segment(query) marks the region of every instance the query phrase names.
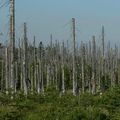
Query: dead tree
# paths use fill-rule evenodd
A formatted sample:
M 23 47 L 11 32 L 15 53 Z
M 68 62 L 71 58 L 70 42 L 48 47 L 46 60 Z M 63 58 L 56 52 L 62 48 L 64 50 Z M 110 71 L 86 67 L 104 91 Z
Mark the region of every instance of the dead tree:
M 34 47 L 33 50 L 34 48 L 33 53 L 33 79 L 34 83 L 33 81 L 34 88 L 33 86 L 34 90 L 37 88 L 37 84 L 36 71 L 36 64 L 37 60 L 36 55 L 36 47 L 35 42 L 36 40 L 34 35 L 34 39 L 33 46 Z
M 64 52 L 64 43 L 63 41 L 62 50 L 62 93 L 65 93 L 65 77 L 64 64 L 64 56 L 65 58 L 64 54 L 65 50 Z
M 89 41 L 89 64 L 88 62 L 89 66 L 89 69 L 90 67 L 89 72 L 89 91 L 91 94 L 91 89 L 92 91 L 91 86 L 91 79 L 92 67 L 92 52 L 91 41 Z
M 15 65 L 15 94 L 17 92 L 17 88 L 18 80 L 18 62 L 16 60 Z
M 104 37 L 104 26 L 102 26 L 102 77 L 105 78 L 105 50 Z
M 8 75 L 9 70 L 8 63 L 8 48 L 6 46 L 5 51 L 5 86 L 6 94 L 8 94 L 9 84 L 9 75 L 8 77 L 9 73 Z
M 15 65 L 14 66 L 15 60 L 15 0 L 10 0 L 10 72 L 9 70 L 10 74 L 10 78 L 9 76 L 10 80 L 10 87 L 13 92 L 15 88 L 15 73 L 14 69 Z
M 42 42 L 40 42 L 39 47 L 39 65 L 40 77 L 39 75 L 40 79 L 39 77 L 40 90 L 43 94 L 44 92 L 44 61 L 45 63 L 44 58 L 44 48 Z
M 102 26 L 102 53 L 103 59 L 105 54 L 105 50 L 104 39 L 104 26 Z
M 4 86 L 4 62 L 2 58 L 1 63 L 1 92 L 3 92 Z
M 23 63 L 22 58 L 23 52 L 22 54 L 23 50 L 22 52 L 23 40 L 22 42 L 20 38 L 19 40 L 18 49 L 18 66 L 19 74 L 18 79 L 19 77 L 18 81 L 19 85 L 19 88 L 22 92 L 23 88 L 23 71 L 22 73 L 23 67 L 22 69 L 23 65 L 22 66 Z
M 96 92 L 96 47 L 95 36 L 93 36 L 93 40 L 92 43 L 93 41 L 92 52 L 92 79 L 91 77 L 92 81 L 92 93 L 95 94 Z
M 23 46 L 23 65 L 22 63 L 23 67 L 23 72 L 22 70 L 23 74 L 23 90 L 25 95 L 27 95 L 28 92 L 27 87 L 28 73 L 28 65 L 27 52 L 27 27 L 25 22 L 24 25 L 24 33 Z
M 82 93 L 86 92 L 85 91 L 85 46 L 82 42 L 81 47 L 81 54 L 82 52 L 81 57 L 81 63 L 82 69 L 81 70 L 82 84 Z
M 75 18 L 72 18 L 72 22 L 73 30 L 72 34 L 73 38 L 73 95 L 76 95 L 76 89 L 77 85 L 76 78 L 76 69 L 75 56 L 75 43 L 76 39 L 75 34 Z

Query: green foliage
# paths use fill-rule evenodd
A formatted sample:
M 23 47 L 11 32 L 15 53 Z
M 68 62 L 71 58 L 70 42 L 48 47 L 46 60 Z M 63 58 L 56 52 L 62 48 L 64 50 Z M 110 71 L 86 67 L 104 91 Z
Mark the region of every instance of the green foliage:
M 22 118 L 22 117 L 19 111 L 13 107 L 9 106 L 3 106 L 1 107 L 0 108 L 0 120 L 21 120 Z
M 100 96 L 101 95 L 94 95 L 87 93 L 78 96 L 74 96 L 70 94 L 66 93 L 67 94 L 59 94 L 59 92 L 55 90 L 55 87 L 45 89 L 45 94 L 39 94 L 41 95 L 36 94 L 32 95 L 30 93 L 27 97 L 22 94 L 22 92 L 20 92 L 15 95 L 14 94 L 14 99 L 11 99 L 11 95 L 8 95 L 0 94 L 0 106 L 1 104 L 0 111 L 0 120 L 120 120 L 120 89 L 119 87 L 113 88 L 108 90 Z
M 105 91 L 111 87 L 111 83 L 110 85 L 111 82 L 109 76 L 110 75 L 105 74 L 107 75 L 102 76 L 101 81 L 101 87 L 102 91 Z

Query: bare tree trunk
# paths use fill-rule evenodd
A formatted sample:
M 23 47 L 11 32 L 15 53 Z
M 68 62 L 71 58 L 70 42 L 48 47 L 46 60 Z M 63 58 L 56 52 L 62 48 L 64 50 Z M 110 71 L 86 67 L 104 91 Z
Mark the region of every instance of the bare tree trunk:
M 44 92 L 44 61 L 45 63 L 44 58 L 44 54 L 43 56 L 44 52 L 43 54 L 43 48 L 44 50 L 42 42 L 40 42 L 39 47 L 39 56 L 40 60 L 39 63 L 40 67 L 39 65 L 40 69 L 39 67 L 40 71 L 40 89 L 43 94 Z
M 15 80 L 14 82 L 15 78 L 13 77 L 15 77 L 14 73 L 14 69 L 15 55 L 15 0 L 10 0 L 11 7 L 10 8 L 10 87 L 12 91 L 13 94 L 15 86 Z
M 6 46 L 5 53 L 5 83 L 6 89 L 5 87 L 6 93 L 7 94 L 8 94 L 9 84 L 9 73 L 8 75 L 9 70 L 7 69 L 9 69 L 8 64 L 8 48 Z
M 34 85 L 34 89 L 38 88 L 37 87 L 37 83 L 36 78 L 37 80 L 36 75 L 36 50 L 35 39 L 35 35 L 34 38 L 34 42 L 33 43 L 34 49 L 33 53 L 34 51 L 33 58 L 34 56 L 33 60 L 34 58 L 33 63 L 33 77 Z
M 76 41 L 75 34 L 75 18 L 72 18 L 73 30 L 73 95 L 76 95 L 76 89 L 77 85 L 76 80 L 76 69 L 75 56 L 75 39 Z
M 47 87 L 51 86 L 50 85 L 50 67 L 48 63 L 47 68 Z
M 105 47 L 104 46 L 106 46 L 104 45 L 104 26 L 102 26 L 102 77 L 104 79 L 105 78 Z M 102 88 L 102 91 L 104 90 L 104 88 Z M 103 84 L 104 82 L 102 82 Z M 104 85 L 101 85 L 104 86 Z M 102 80 L 102 81 L 104 81 Z
M 64 43 L 63 41 L 62 52 L 62 93 L 65 93 L 65 79 L 64 66 Z
M 89 55 L 89 64 L 88 62 L 89 68 L 89 93 L 91 93 L 91 72 L 92 64 L 92 60 L 91 47 L 91 41 L 89 41 L 89 53 L 88 51 Z
M 27 30 L 26 23 L 24 23 L 24 35 L 23 48 L 23 82 L 24 94 L 27 95 L 28 89 L 27 91 L 27 87 L 28 73 L 28 65 L 27 61 L 28 63 L 27 56 Z
M 3 92 L 4 86 L 4 63 L 2 59 L 1 61 L 1 92 Z
M 81 61 L 82 71 L 82 75 L 81 73 L 82 77 L 82 93 L 86 92 L 85 91 L 85 47 L 82 42 L 81 49 L 81 53 L 82 51 L 81 58 L 82 59 Z
M 56 68 L 55 72 L 56 70 L 55 74 L 56 78 L 55 76 L 56 80 L 56 84 L 55 82 L 56 90 L 58 90 L 58 66 L 56 61 L 56 63 L 55 70 Z
M 99 93 L 101 89 L 101 49 L 99 47 L 98 54 L 98 88 L 99 92 L 98 90 Z
M 43 65 L 43 60 L 41 63 L 41 92 L 44 93 L 44 78 Z
M 18 80 L 18 64 L 19 63 L 15 62 L 15 94 L 17 92 L 17 88 Z
M 93 36 L 93 43 L 92 56 L 92 93 L 95 94 L 96 92 L 96 49 L 95 36 Z

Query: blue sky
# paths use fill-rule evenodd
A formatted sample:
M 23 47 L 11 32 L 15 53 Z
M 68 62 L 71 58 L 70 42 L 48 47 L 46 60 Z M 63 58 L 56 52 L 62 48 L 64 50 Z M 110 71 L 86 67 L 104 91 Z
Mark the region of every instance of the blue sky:
M 22 26 L 23 22 L 27 22 L 28 28 L 28 36 L 30 41 L 33 41 L 33 37 L 35 34 L 37 42 L 42 41 L 45 43 L 49 43 L 50 35 L 52 32 L 54 40 L 59 39 L 57 40 L 63 41 L 70 40 L 71 36 L 71 19 L 72 17 L 76 18 L 76 23 L 77 29 L 76 27 L 77 42 L 80 43 L 80 41 L 87 41 L 91 39 L 93 34 L 94 35 L 95 35 L 98 42 L 100 43 L 101 27 L 103 24 L 105 27 L 105 39 L 106 41 L 110 41 L 113 43 L 118 43 L 120 40 L 120 0 L 16 0 L 16 36 L 17 40 L 23 33 L 22 32 Z M 3 7 L 5 8 L 0 9 L 0 31 L 4 32 L 8 30 L 9 10 L 7 7 Z

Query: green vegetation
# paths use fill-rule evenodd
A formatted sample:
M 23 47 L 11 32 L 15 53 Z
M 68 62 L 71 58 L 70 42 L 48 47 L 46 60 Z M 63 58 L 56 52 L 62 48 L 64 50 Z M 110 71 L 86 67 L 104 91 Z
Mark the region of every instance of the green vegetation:
M 29 95 L 26 97 L 19 93 L 14 95 L 14 99 L 9 99 L 12 97 L 9 95 L 5 96 L 5 94 L 0 94 L 0 120 L 120 120 L 120 87 L 118 87 L 108 90 L 100 96 L 101 95 L 92 95 L 88 93 L 86 93 L 83 95 L 78 96 L 74 96 L 68 93 L 64 95 L 60 95 L 58 91 L 56 91 L 52 88 L 53 89 L 48 89 L 46 90 L 44 95 Z

